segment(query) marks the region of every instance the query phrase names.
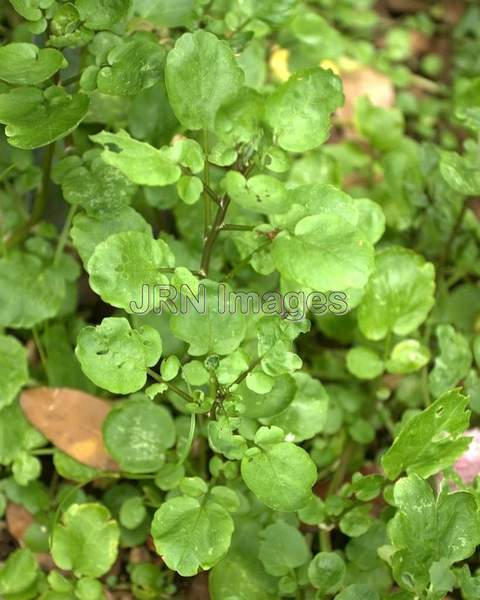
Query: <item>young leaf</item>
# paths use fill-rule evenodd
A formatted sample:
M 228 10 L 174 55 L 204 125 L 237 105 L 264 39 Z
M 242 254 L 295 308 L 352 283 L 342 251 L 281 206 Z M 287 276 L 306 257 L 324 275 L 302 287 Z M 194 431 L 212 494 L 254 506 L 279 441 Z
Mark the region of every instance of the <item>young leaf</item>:
M 281 521 L 279 521 L 264 529 L 261 534 L 262 539 L 259 550 L 259 558 L 267 572 L 276 576 L 281 576 L 286 575 L 294 569 L 298 568 L 305 564 L 309 559 L 311 555 L 308 547 L 303 536 L 296 528 Z

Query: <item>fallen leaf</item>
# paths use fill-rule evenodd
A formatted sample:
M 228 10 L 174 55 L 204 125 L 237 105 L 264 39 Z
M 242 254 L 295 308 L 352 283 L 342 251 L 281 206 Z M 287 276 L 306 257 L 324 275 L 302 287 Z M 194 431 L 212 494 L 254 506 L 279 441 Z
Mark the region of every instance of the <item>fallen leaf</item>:
M 107 451 L 103 443 L 102 430 L 102 424 L 111 409 L 111 404 L 105 400 L 78 390 L 66 388 L 57 388 L 39 387 L 24 391 L 21 396 L 20 403 L 25 415 L 32 425 L 42 433 L 51 443 L 74 459 L 81 463 L 100 470 L 113 471 L 118 471 L 119 467 Z
M 342 72 L 341 76 L 345 98 L 345 104 L 336 113 L 340 121 L 347 122 L 353 121 L 355 102 L 362 96 L 366 95 L 375 106 L 386 108 L 393 106 L 395 99 L 395 90 L 389 78 L 383 74 L 375 70 L 368 67 L 363 67 L 350 71 Z

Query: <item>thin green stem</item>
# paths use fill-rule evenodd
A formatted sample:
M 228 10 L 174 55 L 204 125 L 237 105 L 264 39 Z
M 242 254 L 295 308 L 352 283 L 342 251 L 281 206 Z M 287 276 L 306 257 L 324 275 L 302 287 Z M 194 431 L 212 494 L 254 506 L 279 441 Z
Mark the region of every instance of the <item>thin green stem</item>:
M 236 265 L 223 277 L 222 282 L 224 282 L 230 279 L 240 270 L 249 264 L 254 255 L 258 252 L 270 245 L 270 240 L 259 246 L 245 257 Z
M 46 357 L 40 338 L 37 326 L 32 327 L 32 332 L 34 340 L 44 371 L 46 371 L 47 358 Z
M 207 130 L 203 130 L 203 138 L 204 160 L 204 192 L 205 190 L 204 199 L 204 235 L 206 239 L 208 235 L 210 228 L 211 217 L 210 198 L 209 189 L 210 191 L 209 168 L 208 155 L 209 151 L 208 146 L 208 134 Z
M 5 176 L 12 170 L 15 168 L 15 164 L 11 164 L 1 173 L 0 174 L 0 181 L 2 181 Z
M 196 416 L 193 412 L 191 415 L 189 431 L 186 444 L 178 460 L 177 465 L 182 465 L 187 458 L 190 452 L 193 443 L 195 431 L 196 420 Z
M 32 210 L 30 217 L 27 222 L 17 229 L 5 243 L 7 249 L 12 247 L 23 241 L 28 235 L 33 226 L 37 224 L 43 216 L 46 205 L 48 193 L 50 177 L 53 159 L 55 147 L 55 141 L 46 147 L 44 158 L 42 180 L 41 184 L 36 193 Z
M 223 225 L 230 201 L 229 197 L 227 196 L 222 197 L 213 223 L 209 231 L 204 244 L 200 266 L 200 271 L 204 277 L 208 277 L 209 269 L 213 248 L 221 230 Z
M 252 231 L 256 226 L 252 225 L 234 224 L 225 224 L 221 227 L 222 231 Z
M 167 385 L 168 389 L 169 389 L 176 394 L 181 397 L 188 402 L 194 402 L 193 398 L 186 392 L 182 390 L 172 383 L 168 381 L 166 381 L 154 371 L 151 369 L 146 369 L 149 376 L 159 383 Z
M 203 182 L 204 190 L 213 201 L 219 206 L 220 206 L 220 200 L 218 196 L 205 180 Z
M 239 375 L 235 380 L 229 387 L 230 388 L 242 382 L 255 368 L 261 361 L 263 357 L 264 356 L 259 356 L 253 361 L 246 371 Z
M 77 205 L 73 204 L 70 208 L 67 215 L 60 235 L 58 241 L 53 261 L 53 265 L 57 266 L 59 262 L 63 252 L 65 245 L 67 241 L 71 226 L 73 218 L 77 209 Z

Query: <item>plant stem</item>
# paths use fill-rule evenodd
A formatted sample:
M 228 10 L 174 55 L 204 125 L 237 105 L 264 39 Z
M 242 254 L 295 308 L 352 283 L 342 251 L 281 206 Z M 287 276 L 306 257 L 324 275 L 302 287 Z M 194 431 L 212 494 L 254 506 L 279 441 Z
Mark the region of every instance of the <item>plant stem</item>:
M 437 277 L 438 284 L 443 278 L 445 266 L 450 254 L 454 240 L 459 232 L 462 225 L 463 219 L 465 215 L 467 207 L 467 203 L 463 202 L 461 209 L 454 223 L 449 237 L 445 245 L 444 250 L 438 262 Z
M 52 164 L 55 147 L 55 141 L 46 147 L 44 158 L 43 169 L 42 182 L 36 193 L 32 210 L 30 217 L 27 222 L 17 229 L 5 243 L 7 249 L 12 247 L 23 241 L 30 231 L 32 227 L 40 221 L 43 215 L 45 209 L 47 198 Z
M 53 266 L 57 266 L 61 257 L 69 234 L 72 221 L 74 216 L 77 209 L 77 205 L 73 204 L 70 208 L 67 215 L 60 235 L 58 241 L 53 261 Z
M 146 369 L 149 376 L 159 383 L 164 384 L 173 392 L 188 402 L 194 402 L 193 398 L 186 392 L 182 390 L 172 383 L 168 381 L 166 381 L 154 371 L 151 369 Z
M 251 231 L 256 227 L 252 225 L 232 224 L 225 224 L 221 227 L 223 231 Z
M 178 466 L 183 464 L 187 458 L 190 452 L 194 438 L 196 419 L 195 413 L 192 413 L 191 415 L 189 432 L 188 434 L 187 441 L 185 447 L 182 452 L 177 463 Z
M 204 244 L 200 266 L 200 271 L 204 277 L 208 276 L 211 257 L 214 245 L 223 226 L 226 214 L 230 201 L 229 196 L 224 196 L 220 199 L 220 203 L 214 221 L 209 231 Z
M 231 278 L 240 270 L 244 267 L 248 265 L 255 254 L 269 245 L 271 241 L 268 241 L 258 247 L 250 253 L 244 258 L 236 265 L 223 277 L 222 282 L 224 282 Z
M 204 190 L 213 201 L 219 206 L 220 206 L 220 200 L 214 190 L 210 187 L 208 183 L 204 180 L 203 182 Z
M 203 130 L 203 138 L 204 160 L 204 188 L 205 192 L 204 199 L 204 235 L 206 239 L 209 232 L 211 218 L 210 203 L 210 198 L 209 189 L 210 191 L 208 152 L 208 134 L 207 130 Z
M 349 465 L 352 454 L 355 448 L 355 443 L 351 440 L 349 440 L 346 445 L 340 458 L 339 464 L 330 482 L 327 492 L 327 497 L 336 494 L 343 482 Z M 320 529 L 319 538 L 320 547 L 323 551 L 326 547 L 329 549 L 324 551 L 330 551 L 332 547 L 331 544 L 330 529 Z
M 35 325 L 32 329 L 32 332 L 34 340 L 44 371 L 46 371 L 46 365 L 47 363 L 46 356 L 43 349 L 37 327 Z
M 252 362 L 252 363 L 245 372 L 244 372 L 237 377 L 235 381 L 231 384 L 230 384 L 229 388 L 242 382 L 254 369 L 261 361 L 263 357 L 264 356 L 260 356 Z

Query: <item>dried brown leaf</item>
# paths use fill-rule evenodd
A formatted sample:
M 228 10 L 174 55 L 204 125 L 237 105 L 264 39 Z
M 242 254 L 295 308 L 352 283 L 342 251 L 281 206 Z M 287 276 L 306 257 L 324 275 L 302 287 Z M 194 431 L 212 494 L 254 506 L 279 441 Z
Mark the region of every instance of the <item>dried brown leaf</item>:
M 25 415 L 32 425 L 42 433 L 51 443 L 74 459 L 81 463 L 100 470 L 115 471 L 119 470 L 118 465 L 108 453 L 104 445 L 102 435 L 102 424 L 111 409 L 110 403 L 102 399 L 78 390 L 66 388 L 57 388 L 39 387 L 27 390 L 21 394 L 20 403 Z

